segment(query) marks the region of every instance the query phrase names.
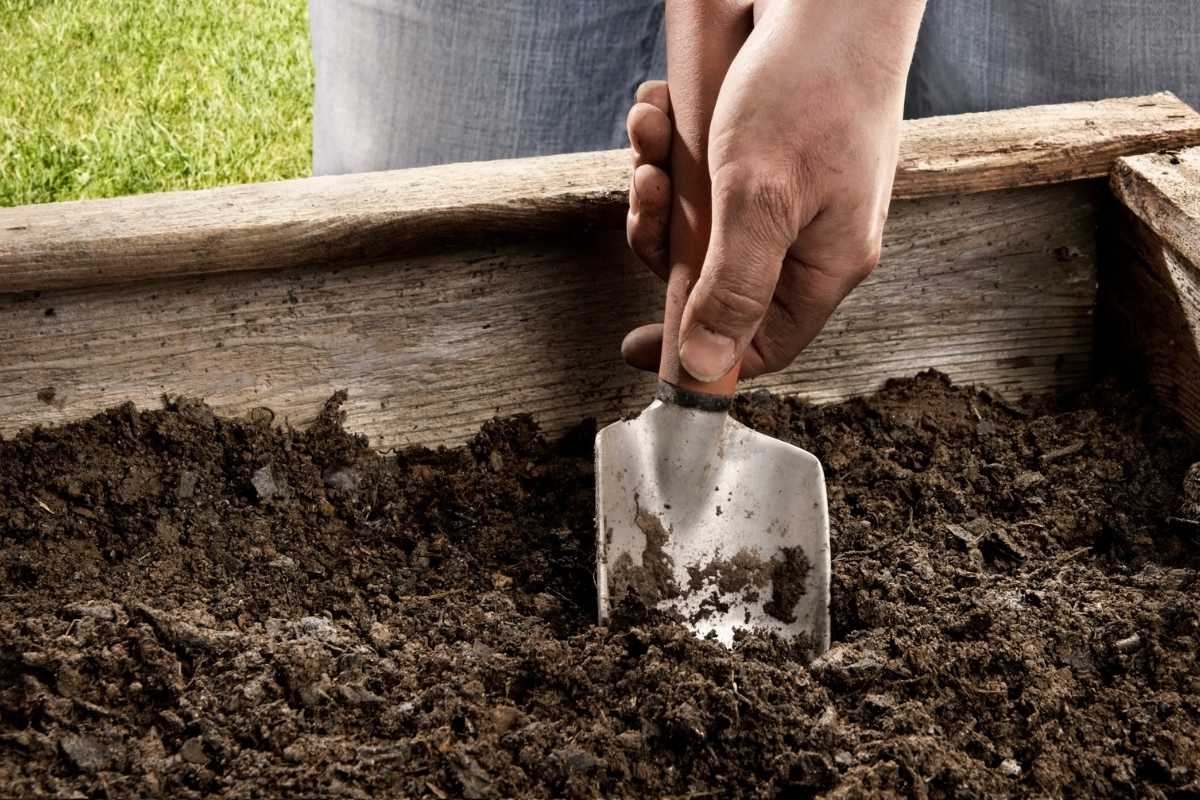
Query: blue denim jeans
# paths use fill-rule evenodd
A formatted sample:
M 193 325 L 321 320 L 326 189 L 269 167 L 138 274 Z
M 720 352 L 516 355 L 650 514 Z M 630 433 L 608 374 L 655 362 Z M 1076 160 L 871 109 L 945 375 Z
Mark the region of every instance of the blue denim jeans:
M 310 0 L 310 20 L 316 76 L 314 120 L 314 173 L 333 174 L 454 162 L 625 147 L 624 119 L 638 83 L 665 76 L 663 0 Z M 909 80 L 906 115 L 914 117 L 1171 90 L 1194 106 L 1200 104 L 1200 0 L 929 0 Z

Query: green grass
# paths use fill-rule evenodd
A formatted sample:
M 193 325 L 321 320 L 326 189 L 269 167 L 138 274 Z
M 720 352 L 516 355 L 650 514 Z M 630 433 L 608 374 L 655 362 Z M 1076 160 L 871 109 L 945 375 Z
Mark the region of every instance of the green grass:
M 308 43 L 306 0 L 0 0 L 0 206 L 262 181 L 307 175 L 311 168 L 311 112 L 313 75 Z

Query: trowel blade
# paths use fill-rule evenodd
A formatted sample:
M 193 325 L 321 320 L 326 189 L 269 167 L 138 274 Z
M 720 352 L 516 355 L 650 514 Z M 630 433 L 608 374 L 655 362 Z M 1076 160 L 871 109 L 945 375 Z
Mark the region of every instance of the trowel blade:
M 677 612 L 700 637 L 712 634 L 728 646 L 738 628 L 768 629 L 788 638 L 805 636 L 813 657 L 828 649 L 830 564 L 828 515 L 823 470 L 815 455 L 750 429 L 725 414 L 656 401 L 637 418 L 613 424 L 598 432 L 596 444 L 598 606 L 601 624 L 628 592 L 636 592 L 644 605 Z

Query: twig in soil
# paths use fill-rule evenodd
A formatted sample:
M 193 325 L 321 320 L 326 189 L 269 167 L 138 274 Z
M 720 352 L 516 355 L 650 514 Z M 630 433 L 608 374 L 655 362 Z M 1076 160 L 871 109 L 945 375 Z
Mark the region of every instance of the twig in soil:
M 1181 531 L 1185 530 L 1194 534 L 1200 531 L 1200 521 L 1178 516 L 1168 516 L 1166 519 L 1167 525 Z
M 558 598 L 565 603 L 572 607 L 577 609 L 580 608 L 579 604 L 574 600 L 561 591 L 551 587 L 547 587 L 547 592 L 553 596 Z
M 1068 562 L 1093 549 L 1092 546 L 1084 546 L 1060 555 L 1050 562 L 1034 570 L 1030 573 L 1030 577 L 1040 577 L 1044 573 L 1048 574 L 1051 571 L 1064 565 Z
M 885 549 L 890 544 L 886 542 L 871 549 L 861 550 L 853 550 L 839 553 L 831 560 L 837 561 L 845 557 L 863 557 L 875 554 Z
M 396 597 L 396 602 L 419 601 L 435 600 L 440 599 L 464 592 L 466 590 L 459 588 L 432 593 L 427 595 L 404 595 Z
M 76 707 L 92 713 L 98 716 L 108 718 L 115 716 L 115 712 L 109 709 L 91 702 L 78 698 L 73 698 L 72 701 Z
M 1048 464 L 1075 454 L 1081 451 L 1084 448 L 1085 444 L 1082 440 L 1046 453 L 1042 454 L 1041 461 L 1044 464 Z
M 191 688 L 194 684 L 198 676 L 200 669 L 204 663 L 205 659 L 202 655 L 193 663 L 192 675 L 187 684 L 187 688 Z
M 1141 639 L 1139 634 L 1136 633 L 1119 640 L 1113 643 L 1113 648 L 1119 652 L 1126 653 L 1136 649 L 1141 645 Z

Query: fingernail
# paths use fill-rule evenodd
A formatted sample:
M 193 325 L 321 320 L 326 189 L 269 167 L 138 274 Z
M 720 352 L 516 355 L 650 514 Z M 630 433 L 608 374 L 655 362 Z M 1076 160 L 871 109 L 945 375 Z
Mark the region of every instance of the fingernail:
M 679 355 L 681 364 L 688 373 L 698 380 L 704 382 L 712 382 L 724 376 L 733 366 L 735 359 L 735 343 L 733 339 L 703 326 L 695 326 L 680 346 Z

